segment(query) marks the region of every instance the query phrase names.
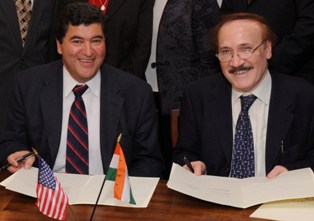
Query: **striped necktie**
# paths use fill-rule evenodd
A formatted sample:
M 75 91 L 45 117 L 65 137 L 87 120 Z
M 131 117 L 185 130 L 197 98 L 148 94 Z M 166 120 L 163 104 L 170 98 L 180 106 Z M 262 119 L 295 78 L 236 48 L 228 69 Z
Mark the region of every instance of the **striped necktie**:
M 86 111 L 84 102 L 82 98 L 82 94 L 87 90 L 88 86 L 86 85 L 78 85 L 74 87 L 73 92 L 75 96 L 75 99 L 71 107 L 70 112 L 68 126 L 67 140 L 66 161 L 66 172 L 69 173 L 88 174 L 89 172 L 88 139 L 88 131 Z
M 231 166 L 231 172 L 230 176 L 232 177 L 243 178 L 255 176 L 254 153 L 254 149 L 253 134 L 250 119 L 248 113 L 249 109 L 253 103 L 256 99 L 256 96 L 252 95 L 247 96 L 241 96 L 241 111 L 238 118 L 236 126 L 233 151 Z
M 22 42 L 23 47 L 24 47 L 26 40 L 29 23 L 31 16 L 31 0 L 15 0 L 15 2 L 17 13 L 19 24 Z

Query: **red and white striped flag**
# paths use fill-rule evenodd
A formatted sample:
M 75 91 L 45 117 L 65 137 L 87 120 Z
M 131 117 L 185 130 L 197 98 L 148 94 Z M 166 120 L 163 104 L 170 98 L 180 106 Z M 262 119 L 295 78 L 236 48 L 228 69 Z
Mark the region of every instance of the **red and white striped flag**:
M 41 212 L 49 217 L 60 220 L 65 220 L 68 207 L 68 198 L 63 191 L 62 187 L 58 181 L 54 176 L 52 171 L 44 160 L 38 155 L 39 164 L 38 177 L 38 182 L 36 191 L 37 195 L 37 199 L 36 204 L 40 211 Z
M 114 187 L 114 198 L 115 198 L 122 201 L 128 202 L 135 205 L 136 203 L 133 196 L 129 179 L 127 167 L 126 162 L 123 151 L 119 142 L 121 137 L 121 134 L 118 139 L 114 153 L 106 175 L 106 179 L 115 182 Z

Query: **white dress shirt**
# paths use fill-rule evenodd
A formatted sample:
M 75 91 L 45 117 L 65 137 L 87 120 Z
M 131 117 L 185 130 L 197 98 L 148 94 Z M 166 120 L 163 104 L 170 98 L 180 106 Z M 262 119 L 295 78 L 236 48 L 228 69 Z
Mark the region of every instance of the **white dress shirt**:
M 88 86 L 88 88 L 82 96 L 82 98 L 84 101 L 86 110 L 88 126 L 89 154 L 89 174 L 104 174 L 101 156 L 100 145 L 100 90 L 101 83 L 100 72 L 99 70 L 94 77 L 86 83 Z M 66 155 L 66 151 L 67 129 L 69 117 L 70 109 L 75 97 L 74 93 L 72 91 L 75 86 L 80 83 L 76 82 L 71 76 L 65 68 L 63 68 L 63 103 L 62 130 L 60 144 L 59 149 L 56 160 L 53 170 L 56 172 L 65 172 Z

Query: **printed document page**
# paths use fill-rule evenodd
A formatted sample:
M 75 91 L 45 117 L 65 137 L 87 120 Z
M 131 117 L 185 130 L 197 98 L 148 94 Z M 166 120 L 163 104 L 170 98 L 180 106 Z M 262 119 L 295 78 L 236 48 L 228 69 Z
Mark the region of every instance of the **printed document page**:
M 240 179 L 228 177 L 210 176 L 196 176 L 189 171 L 176 164 L 173 164 L 169 180 L 167 184 L 168 188 L 172 189 L 185 194 L 207 201 L 240 208 L 245 208 L 266 202 L 276 201 L 280 200 L 310 197 L 314 197 L 314 176 L 312 170 L 308 168 L 290 171 L 283 173 L 272 179 L 268 179 L 265 177 L 253 177 L 244 179 Z
M 83 175 L 60 173 L 54 173 L 61 185 L 71 204 L 95 204 L 98 195 L 103 181 L 106 175 Z M 98 205 L 107 205 L 129 207 L 134 207 L 143 208 L 147 207 L 160 178 L 134 177 L 129 177 L 131 185 L 133 196 L 136 202 L 136 206 L 116 199 L 113 196 L 114 182 L 106 180 Z M 29 196 L 36 197 L 36 189 L 38 177 L 38 169 L 33 167 L 29 170 L 21 169 L 0 183 L 3 186 L 7 189 Z

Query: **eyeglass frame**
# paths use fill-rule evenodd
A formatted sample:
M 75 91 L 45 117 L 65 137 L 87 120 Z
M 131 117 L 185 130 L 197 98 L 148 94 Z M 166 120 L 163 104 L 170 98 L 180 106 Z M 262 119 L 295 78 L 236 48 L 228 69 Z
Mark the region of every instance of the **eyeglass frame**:
M 229 62 L 233 57 L 235 53 L 240 59 L 241 59 L 245 60 L 250 58 L 259 47 L 263 45 L 266 41 L 267 40 L 263 40 L 261 43 L 254 48 L 249 49 L 251 50 L 246 49 L 246 51 L 244 51 L 244 47 L 242 52 L 246 53 L 249 52 L 250 54 L 249 56 L 244 58 L 241 56 L 239 56 L 239 51 L 235 51 L 231 49 L 229 49 L 233 52 L 231 53 L 227 53 L 224 55 L 222 56 L 230 56 L 230 58 L 226 60 L 222 60 L 220 54 L 222 52 L 218 52 L 214 55 L 222 62 Z

